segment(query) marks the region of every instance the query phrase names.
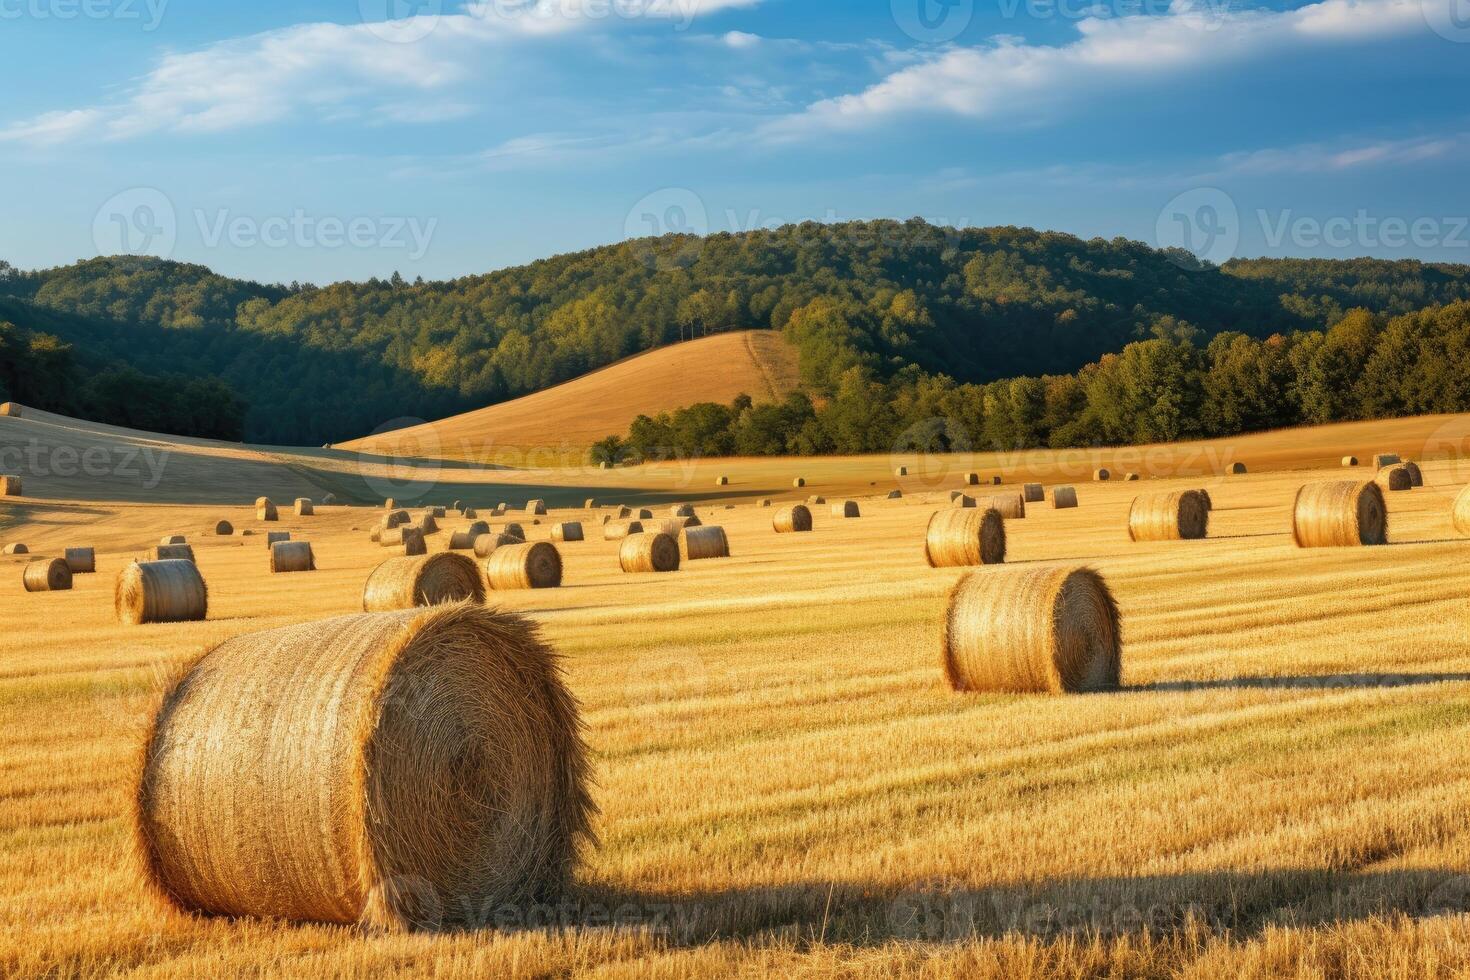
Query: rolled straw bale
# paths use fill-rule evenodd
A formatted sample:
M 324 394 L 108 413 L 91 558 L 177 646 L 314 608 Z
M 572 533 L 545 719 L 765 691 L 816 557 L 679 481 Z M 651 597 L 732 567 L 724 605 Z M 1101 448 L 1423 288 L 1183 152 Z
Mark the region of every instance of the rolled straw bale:
M 773 528 L 778 533 L 810 532 L 813 526 L 811 511 L 804 505 L 798 504 L 790 507 L 782 508 L 773 515 Z
M 770 508 L 773 504 L 771 498 L 763 498 L 758 501 L 756 506 L 759 508 Z
M 437 533 L 440 529 L 436 519 L 432 514 L 424 513 L 420 518 L 416 526 L 425 536 Z
M 544 500 L 536 499 L 528 501 L 525 508 L 525 513 L 532 516 L 547 515 L 547 509 Z
M 861 515 L 859 506 L 857 502 L 852 500 L 848 500 L 832 504 L 830 511 L 833 517 L 845 519 L 859 518 Z
M 294 502 L 294 514 L 298 517 L 314 516 L 314 506 L 312 501 L 308 498 L 297 498 Z
M 967 495 L 962 490 L 951 490 L 949 493 L 949 500 L 952 502 Z
M 1198 540 L 1207 536 L 1210 509 L 1197 491 L 1187 490 L 1167 493 L 1147 494 L 1135 498 L 1129 512 L 1129 534 L 1132 541 Z
M 127 625 L 205 620 L 208 608 L 208 592 L 206 584 L 196 565 L 190 560 L 165 559 L 143 563 L 132 562 L 119 572 L 115 585 L 115 611 L 120 622 Z
M 414 528 L 406 529 L 403 538 L 403 555 L 410 557 L 422 556 L 428 553 L 426 540 L 421 530 Z
M 665 534 L 673 538 L 677 539 L 684 529 L 682 520 L 670 519 L 641 520 L 642 533 L 649 534 Z
M 457 512 L 462 510 L 462 501 L 458 500 L 454 500 L 450 506 L 452 510 Z
M 603 527 L 604 540 L 621 540 L 631 535 L 643 532 L 643 523 L 638 521 L 620 521 L 607 524 Z
M 337 504 L 337 499 L 333 493 L 326 493 L 322 499 L 322 503 L 325 507 Z
M 498 548 L 489 556 L 484 565 L 485 575 L 490 589 L 498 591 L 555 588 L 561 585 L 563 573 L 562 559 L 556 547 L 546 542 L 511 544 Z
M 382 524 L 375 526 L 370 530 L 370 540 L 374 543 L 381 543 L 381 537 L 387 530 Z
M 378 539 L 380 545 L 386 547 L 396 547 L 406 544 L 412 537 L 422 541 L 424 537 L 422 530 L 415 526 L 406 525 L 398 527 L 383 529 Z
M 976 499 L 968 495 L 962 493 L 958 493 L 951 496 L 951 505 L 956 509 L 971 509 L 977 506 Z
M 1351 467 L 1355 467 L 1359 465 L 1358 457 L 1350 455 L 1342 457 L 1341 465 L 1346 468 Z
M 597 506 L 595 498 L 587 498 L 584 502 L 584 509 L 592 510 Z
M 991 478 L 991 485 L 999 486 L 1003 484 L 1002 476 L 996 475 Z
M 1227 472 L 1232 475 L 1242 475 L 1247 473 L 1247 465 L 1238 461 L 1231 464 L 1228 468 Z
M 651 509 L 643 508 L 638 510 L 635 516 L 640 520 L 650 520 L 654 518 L 653 512 Z
M 980 473 L 974 472 L 970 472 L 965 474 L 964 479 L 964 484 L 970 486 L 975 486 L 980 485 L 981 481 Z
M 29 554 L 28 546 L 22 543 L 13 543 L 8 545 L 4 546 L 3 553 L 8 556 Z
M 431 506 L 424 509 L 424 515 L 437 519 L 445 519 L 447 514 L 445 506 Z
M 195 555 L 190 545 L 186 544 L 160 545 L 150 550 L 150 561 L 158 562 L 173 560 L 181 560 L 191 562 L 195 562 Z
M 473 550 L 476 540 L 481 536 L 489 533 L 490 529 L 488 523 L 481 521 L 476 521 L 464 529 L 452 533 L 449 546 L 450 550 Z
M 500 529 L 501 533 L 515 536 L 525 540 L 526 536 L 523 526 L 519 523 L 515 522 L 509 522 Z
M 721 475 L 717 478 L 716 485 L 719 486 L 726 486 L 730 485 L 730 477 Z
M 24 568 L 22 578 L 25 591 L 29 593 L 52 591 L 67 591 L 72 589 L 72 572 L 64 559 L 39 559 L 28 563 Z
M 476 509 L 471 507 L 466 507 L 461 510 L 461 516 L 467 519 L 474 520 L 478 518 L 478 514 Z
M 390 529 L 409 524 L 411 522 L 411 518 L 407 511 L 401 510 L 395 510 L 386 514 L 383 521 L 385 527 Z
M 1389 491 L 1405 491 L 1413 489 L 1413 482 L 1409 470 L 1401 465 L 1391 465 L 1380 470 L 1375 477 L 1375 483 L 1383 489 Z
M 981 510 L 941 510 L 932 515 L 926 532 L 925 557 L 931 568 L 954 567 L 1004 563 L 1006 548 L 1006 538 L 1003 518 L 1000 512 L 992 508 Z
M 265 543 L 268 550 L 273 547 L 276 543 L 291 541 L 291 533 L 286 531 L 268 531 L 265 536 Z
M 523 539 L 517 536 L 509 534 L 492 532 L 481 536 L 475 540 L 474 552 L 476 556 L 482 558 L 490 557 L 496 550 L 507 545 L 524 543 Z
M 333 618 L 235 637 L 213 648 L 165 694 L 144 744 L 134 804 L 135 834 L 150 887 L 181 909 L 208 914 L 357 925 L 372 930 L 447 929 L 483 925 L 486 911 L 561 901 L 590 832 L 589 770 L 576 700 L 566 688 L 558 656 L 528 621 L 510 613 L 462 603 L 452 607 Z
M 1213 511 L 1213 502 L 1212 497 L 1209 491 L 1205 489 L 1197 489 L 1191 492 L 1196 493 L 1207 511 Z
M 74 574 L 92 574 L 96 572 L 96 564 L 95 549 L 90 547 L 65 548 L 64 557 L 70 571 Z
M 1020 493 L 1008 493 L 992 496 L 987 499 L 978 500 L 976 506 L 982 509 L 993 508 L 999 511 L 1005 519 L 1023 519 L 1026 515 L 1026 506 L 1024 496 Z
M 0 403 L 0 417 L 8 417 L 21 418 L 23 409 L 19 403 L 9 402 Z
M 695 511 L 692 505 L 686 503 L 672 506 L 670 509 L 670 517 L 677 518 L 690 517 L 695 515 Z
M 159 542 L 160 545 L 175 545 L 188 543 L 185 535 L 164 535 Z
M 1470 535 L 1470 486 L 1466 486 L 1457 497 L 1452 506 L 1452 517 L 1455 528 L 1463 535 Z
M 555 542 L 579 542 L 585 540 L 583 525 L 579 522 L 564 522 L 551 526 L 550 539 Z
M 826 505 L 826 498 L 821 495 L 810 495 L 806 500 L 807 505 Z
M 793 488 L 804 488 L 806 485 L 806 480 L 802 477 L 796 477 L 792 484 Z
M 1422 471 L 1418 464 L 1412 461 L 1405 461 L 1401 464 L 1408 472 L 1411 479 L 1412 486 L 1416 488 L 1424 486 L 1424 480 Z
M 702 520 L 696 515 L 689 516 L 675 519 L 683 528 L 694 527 L 698 527 L 702 525 Z
M 942 664 L 945 677 L 953 690 L 1025 693 L 1078 693 L 1116 689 L 1121 683 L 1121 635 L 1119 610 L 1104 580 L 1093 570 L 1068 566 L 1028 566 L 970 572 L 961 579 L 950 594 L 942 637 Z
M 622 570 L 628 573 L 660 573 L 677 571 L 680 565 L 680 551 L 677 538 L 666 533 L 645 533 L 630 535 L 624 539 L 619 550 L 619 559 Z
M 385 510 L 391 511 L 396 509 L 396 502 L 394 498 L 386 498 L 383 506 Z
M 616 516 L 619 519 L 627 519 L 632 516 L 632 512 L 629 507 L 620 505 L 617 509 Z
M 1124 482 L 1136 482 L 1141 479 L 1140 475 L 1136 472 L 1127 472 L 1124 477 Z
M 270 569 L 272 573 L 289 573 L 315 571 L 316 567 L 312 547 L 309 542 L 301 541 L 297 542 L 283 541 L 272 546 L 270 554 Z
M 229 536 L 234 534 L 234 527 L 229 521 L 221 520 L 216 523 L 212 532 L 217 536 Z
M 1065 485 L 1052 488 L 1052 505 L 1054 509 L 1069 509 L 1078 507 L 1078 500 L 1075 488 L 1069 485 Z
M 886 499 L 902 499 L 903 495 L 902 491 L 896 489 L 889 492 Z
M 902 477 L 907 476 L 909 472 L 907 466 L 897 466 L 894 471 L 894 475 L 897 477 Z
M 507 503 L 501 502 L 496 505 L 492 510 L 491 517 L 503 517 L 507 513 L 508 507 Z
M 9 496 L 15 497 L 23 496 L 23 481 L 20 476 L 12 475 L 0 475 L 0 497 Z
M 1045 498 L 1045 491 L 1043 485 L 1039 483 L 1025 483 L 1022 490 L 1024 502 L 1029 503 L 1037 503 L 1044 502 Z
M 728 537 L 721 526 L 701 526 L 685 529 L 681 534 L 679 540 L 683 560 L 690 561 L 730 557 Z
M 259 497 L 256 502 L 256 519 L 265 522 L 273 522 L 278 520 L 277 508 L 269 498 L 265 497 Z
M 254 536 L 256 532 L 252 529 L 248 528 L 237 529 L 236 534 L 243 537 Z
M 1094 471 L 1094 481 L 1103 482 L 1111 480 L 1111 472 L 1106 468 L 1099 468 Z
M 1298 490 L 1293 510 L 1293 537 L 1299 548 L 1381 545 L 1387 542 L 1387 512 L 1382 489 L 1374 482 L 1335 481 L 1306 484 Z
M 471 559 L 456 553 L 445 552 L 432 555 L 394 557 L 383 562 L 370 574 L 363 591 L 363 611 L 380 612 L 461 601 L 467 599 L 480 603 L 484 602 L 485 588 L 479 570 Z
M 1373 456 L 1373 464 L 1375 471 L 1380 470 L 1386 466 L 1395 465 L 1401 462 L 1400 456 L 1396 453 L 1380 453 Z

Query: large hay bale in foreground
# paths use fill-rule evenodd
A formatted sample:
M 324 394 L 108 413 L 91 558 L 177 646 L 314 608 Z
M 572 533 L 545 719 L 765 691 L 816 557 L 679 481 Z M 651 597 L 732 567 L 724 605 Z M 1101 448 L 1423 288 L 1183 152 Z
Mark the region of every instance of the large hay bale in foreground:
M 217 536 L 230 536 L 234 534 L 234 527 L 228 520 L 220 520 L 214 525 L 213 533 Z
M 1134 541 L 1198 540 L 1207 537 L 1210 510 L 1198 491 L 1186 490 L 1166 493 L 1149 494 L 1136 497 L 1130 509 L 1128 525 L 1130 538 Z
M 563 573 L 562 559 L 556 547 L 546 542 L 527 543 L 521 542 L 499 547 L 489 556 L 484 565 L 485 575 L 490 589 L 498 591 L 555 588 L 561 585 Z
M 1381 453 L 1373 455 L 1373 466 L 1376 472 L 1387 466 L 1400 464 L 1401 460 L 1399 454 L 1395 453 Z
M 286 541 L 274 544 L 270 550 L 270 571 L 277 574 L 282 573 L 308 572 L 316 570 L 312 545 L 306 541 L 296 542 Z
M 381 612 L 469 600 L 484 602 L 485 588 L 479 570 L 473 561 L 461 554 L 445 552 L 432 555 L 393 557 L 382 563 L 370 574 L 363 591 L 363 611 L 368 612 Z
M 1303 548 L 1383 545 L 1387 540 L 1387 511 L 1382 489 L 1374 482 L 1335 481 L 1307 484 L 1299 489 L 1293 509 L 1293 536 L 1297 546 Z
M 25 591 L 29 593 L 56 591 L 67 591 L 72 589 L 73 579 L 72 571 L 64 559 L 40 559 L 28 563 L 23 570 L 22 580 Z
M 1029 503 L 1040 503 L 1045 501 L 1045 491 L 1043 485 L 1039 483 L 1027 483 L 1023 485 L 1022 491 L 1024 502 Z
M 160 545 L 150 549 L 149 558 L 152 562 L 176 560 L 195 562 L 195 555 L 190 544 L 175 544 L 173 545 Z
M 830 512 L 834 518 L 845 519 L 859 518 L 861 515 L 860 508 L 857 502 L 853 500 L 846 500 L 831 505 Z
M 481 536 L 475 540 L 474 551 L 475 555 L 480 558 L 488 558 L 497 550 L 508 545 L 525 543 L 522 537 L 505 533 L 497 533 L 493 532 Z
M 730 553 L 727 535 L 722 526 L 700 526 L 683 529 L 678 540 L 682 556 L 685 561 L 705 560 L 729 557 Z
M 1455 527 L 1462 535 L 1470 535 L 1470 486 L 1466 486 L 1457 497 L 1452 506 L 1452 519 Z
M 0 497 L 10 496 L 15 497 L 23 496 L 23 481 L 20 476 L 10 475 L 0 475 Z
M 1409 474 L 1411 481 L 1412 487 L 1416 488 L 1424 486 L 1424 480 L 1422 471 L 1418 464 L 1412 461 L 1404 461 L 1401 465 Z
M 1003 515 L 992 507 L 981 510 L 941 510 L 932 515 L 926 531 L 925 546 L 925 557 L 929 565 L 934 568 L 1000 564 L 1004 562 L 1006 550 L 1006 539 Z
M 603 530 L 604 540 L 621 540 L 633 534 L 642 533 L 644 529 L 642 521 L 616 521 L 604 525 Z
M 359 925 L 372 929 L 447 929 L 484 926 L 486 911 L 561 901 L 584 845 L 592 840 L 589 770 L 576 701 L 565 685 L 559 658 L 542 640 L 535 626 L 516 614 L 468 605 L 336 618 L 235 637 L 211 649 L 164 696 L 145 740 L 134 808 L 137 838 L 150 886 L 176 907 L 192 912 Z
M 70 571 L 74 574 L 93 574 L 96 570 L 96 564 L 95 549 L 90 547 L 75 547 L 64 549 L 64 559 Z
M 1118 608 L 1103 578 L 1091 569 L 1063 566 L 1032 566 L 976 571 L 965 575 L 951 591 L 942 637 L 942 664 L 945 677 L 953 690 L 1024 693 L 1074 693 L 1113 690 L 1121 684 L 1121 632 Z
M 274 522 L 278 520 L 278 515 L 276 506 L 268 497 L 262 497 L 257 499 L 255 506 L 256 519 L 263 522 Z
M 799 504 L 780 509 L 773 516 L 773 528 L 778 533 L 793 533 L 808 532 L 812 530 L 813 524 L 811 511 L 804 505 Z
M 191 560 L 166 559 L 142 563 L 131 563 L 119 572 L 115 585 L 115 611 L 119 621 L 126 625 L 194 621 L 205 620 L 208 609 L 208 592 L 206 584 L 196 565 Z
M 1069 485 L 1053 487 L 1052 494 L 1052 505 L 1054 509 L 1069 509 L 1078 507 L 1078 501 L 1075 488 Z
M 294 502 L 294 514 L 298 517 L 314 516 L 314 506 L 312 501 L 308 498 L 297 498 Z
M 550 532 L 551 540 L 555 542 L 578 542 L 586 540 L 583 525 L 579 522 L 563 522 L 552 526 Z
M 666 533 L 644 533 L 630 535 L 624 539 L 619 550 L 619 559 L 622 570 L 627 573 L 662 573 L 678 571 L 680 565 L 680 551 L 677 538 Z
M 1395 492 L 1412 490 L 1413 486 L 1412 476 L 1407 468 L 1401 465 L 1393 465 L 1380 470 L 1375 477 L 1375 483 L 1384 490 Z

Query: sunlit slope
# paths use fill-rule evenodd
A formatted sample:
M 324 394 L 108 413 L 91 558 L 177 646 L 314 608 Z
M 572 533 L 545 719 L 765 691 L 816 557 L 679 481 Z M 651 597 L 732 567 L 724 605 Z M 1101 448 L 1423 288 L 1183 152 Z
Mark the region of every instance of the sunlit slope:
M 579 452 L 605 436 L 624 433 L 638 414 L 654 415 L 704 401 L 727 403 L 743 392 L 759 402 L 778 401 L 798 388 L 796 352 L 779 334 L 772 331 L 749 331 L 716 335 L 647 352 L 544 391 L 440 421 L 341 444 L 339 448 L 453 459 L 492 460 L 507 449 L 524 453 L 539 449 L 548 457 Z

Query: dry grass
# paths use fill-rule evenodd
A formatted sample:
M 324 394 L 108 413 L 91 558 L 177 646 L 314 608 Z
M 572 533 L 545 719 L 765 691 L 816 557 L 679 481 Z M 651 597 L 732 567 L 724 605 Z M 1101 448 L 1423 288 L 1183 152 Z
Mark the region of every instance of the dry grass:
M 112 574 L 173 528 L 201 528 L 222 517 L 254 527 L 252 499 L 221 495 L 196 458 L 153 501 L 29 499 L 4 509 L 1 536 L 53 556 L 80 539 L 96 547 L 101 576 L 77 576 L 72 592 L 22 594 L 22 558 L 0 559 L 13 583 L 0 608 L 0 974 L 22 976 L 374 975 L 659 977 L 804 975 L 829 977 L 1374 976 L 1429 978 L 1470 973 L 1469 869 L 1470 639 L 1462 552 L 1450 507 L 1470 476 L 1459 463 L 1414 449 L 1445 420 L 1409 420 L 1243 440 L 1252 473 L 1213 483 L 1196 447 L 1175 447 L 1162 456 L 1179 476 L 1147 484 L 1163 492 L 1206 485 L 1214 499 L 1210 539 L 1189 546 L 1129 541 L 1126 516 L 1138 486 L 1086 483 L 1081 509 L 1038 508 L 1008 528 L 1008 564 L 981 573 L 1060 562 L 1099 570 L 1123 616 L 1124 686 L 1118 693 L 1065 697 L 951 693 L 938 670 L 940 624 L 959 570 L 927 568 L 924 529 L 963 469 L 1004 470 L 1009 481 L 1082 482 L 1093 467 L 1030 453 L 1011 467 L 968 457 L 932 488 L 913 465 L 901 500 L 874 499 L 894 485 L 890 458 L 716 461 L 690 468 L 598 472 L 582 479 L 518 473 L 493 477 L 567 505 L 589 497 L 667 505 L 713 491 L 713 473 L 730 472 L 740 507 L 720 515 L 733 555 L 666 576 L 622 574 L 617 543 L 595 539 L 565 551 L 565 589 L 496 593 L 494 603 L 532 617 L 566 660 L 568 686 L 584 705 L 603 843 L 578 876 L 572 928 L 409 936 L 157 913 L 144 894 L 129 856 L 130 764 L 161 678 L 175 663 L 244 633 L 355 612 L 366 577 L 385 554 L 365 533 L 380 512 L 343 506 L 283 527 L 319 546 L 309 603 L 292 577 L 267 575 L 257 539 L 205 537 L 194 546 L 211 591 L 207 622 L 119 627 L 107 603 Z M 1392 546 L 1351 550 L 1295 548 L 1291 516 L 1298 487 L 1339 474 L 1342 455 L 1403 446 L 1424 467 L 1425 488 L 1391 495 Z M 791 503 L 790 476 L 801 470 L 827 495 L 862 497 L 863 521 L 818 516 L 812 534 L 776 535 L 757 498 Z M 527 490 L 436 491 L 436 499 L 526 499 Z M 296 473 L 239 481 L 288 500 Z M 600 912 L 624 909 L 617 929 Z

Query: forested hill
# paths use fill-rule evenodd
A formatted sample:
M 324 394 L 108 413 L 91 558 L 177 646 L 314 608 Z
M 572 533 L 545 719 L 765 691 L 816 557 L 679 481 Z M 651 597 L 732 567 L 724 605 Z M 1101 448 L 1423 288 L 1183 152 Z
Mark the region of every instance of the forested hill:
M 204 267 L 143 258 L 100 258 L 46 271 L 20 272 L 0 263 L 0 322 L 10 322 L 10 351 L 40 349 L 31 362 L 70 372 L 71 388 L 107 420 L 133 424 L 113 398 L 89 391 L 98 372 L 140 372 L 155 379 L 220 378 L 236 393 L 234 433 L 261 442 L 316 443 L 364 435 L 386 420 L 409 415 L 431 419 L 519 396 L 577 376 L 631 354 L 693 336 L 759 326 L 785 330 L 801 353 L 804 379 L 814 391 L 832 390 L 840 374 L 856 366 L 880 380 L 928 372 L 967 381 L 1070 372 L 1139 338 L 1192 326 L 1205 339 L 1227 330 L 1259 337 L 1330 326 L 1353 306 L 1391 315 L 1470 297 L 1470 267 L 1382 261 L 1251 260 L 1209 268 L 1133 241 L 1092 239 L 1012 227 L 956 230 L 916 221 L 801 225 L 700 239 L 675 236 L 613 245 L 449 282 L 368 281 L 323 287 L 264 285 L 217 276 Z M 229 435 L 229 391 L 218 388 L 218 412 L 202 434 Z M 170 427 L 177 431 L 203 423 L 185 418 Z

